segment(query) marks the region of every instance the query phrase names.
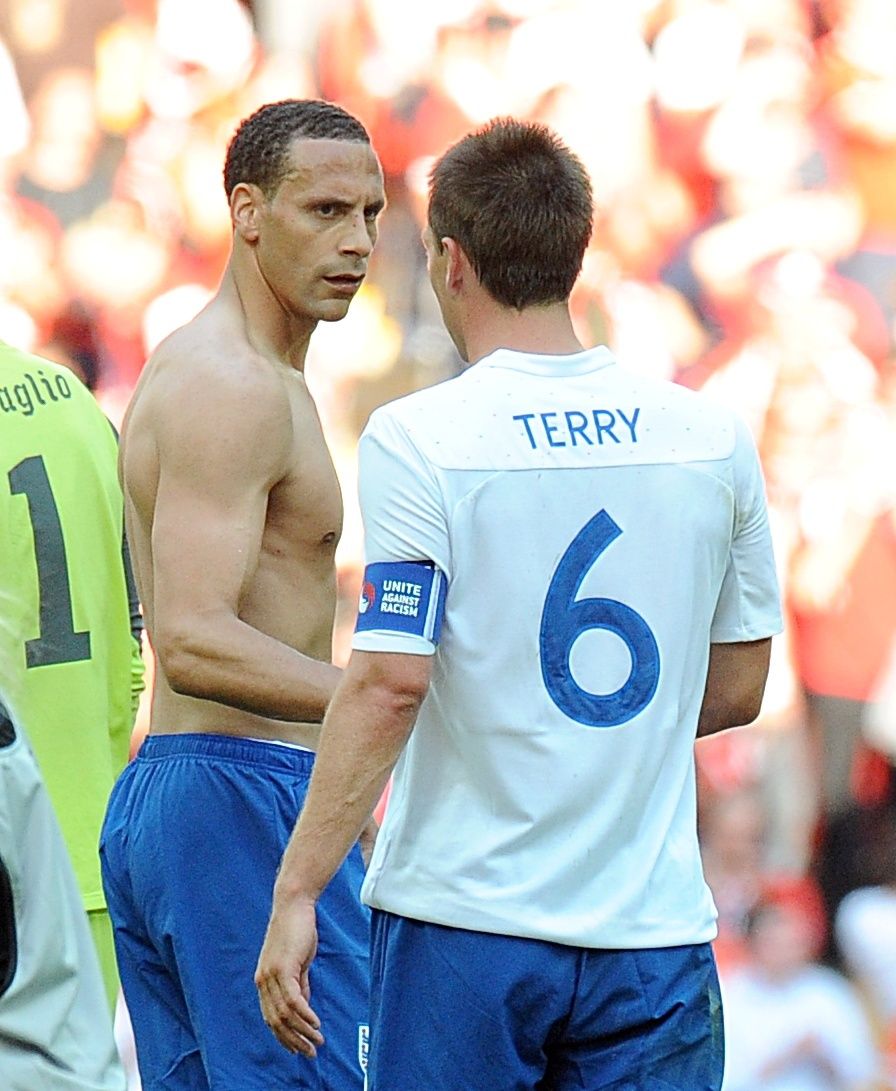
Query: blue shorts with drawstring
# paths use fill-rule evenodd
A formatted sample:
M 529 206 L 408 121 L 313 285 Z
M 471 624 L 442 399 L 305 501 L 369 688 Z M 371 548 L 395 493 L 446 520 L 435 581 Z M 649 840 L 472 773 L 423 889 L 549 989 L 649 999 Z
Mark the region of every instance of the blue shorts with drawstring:
M 221 735 L 151 735 L 118 780 L 110 799 L 101 839 L 103 880 L 114 931 L 121 980 L 134 1031 L 143 1091 L 363 1091 L 368 1019 L 369 912 L 359 899 L 364 866 L 357 845 L 324 893 L 318 905 L 319 950 L 311 971 L 312 1004 L 322 1020 L 326 1041 L 313 1060 L 287 1053 L 263 1022 L 253 977 L 269 917 L 276 871 L 306 794 L 315 755 L 292 747 Z

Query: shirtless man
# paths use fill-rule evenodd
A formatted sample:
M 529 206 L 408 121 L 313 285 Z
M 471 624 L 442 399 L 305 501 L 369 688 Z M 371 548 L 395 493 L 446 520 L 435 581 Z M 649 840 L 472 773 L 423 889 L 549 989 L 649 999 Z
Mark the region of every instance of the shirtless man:
M 333 104 L 311 100 L 269 104 L 242 123 L 229 147 L 223 176 L 233 223 L 233 250 L 219 290 L 204 311 L 159 346 L 144 371 L 125 420 L 121 461 L 135 569 L 157 665 L 150 734 L 113 791 L 100 848 L 124 991 L 134 1025 L 139 1065 L 145 1090 L 362 1089 L 365 1064 L 368 920 L 358 898 L 363 866 L 358 848 L 331 887 L 320 959 L 310 987 L 330 1013 L 328 1041 L 314 1061 L 283 1052 L 262 1024 L 252 974 L 264 933 L 277 865 L 303 801 L 321 720 L 340 673 L 329 661 L 336 592 L 334 556 L 343 518 L 339 486 L 303 372 L 310 337 L 318 322 L 342 319 L 363 279 L 385 197 L 380 167 L 361 123 Z

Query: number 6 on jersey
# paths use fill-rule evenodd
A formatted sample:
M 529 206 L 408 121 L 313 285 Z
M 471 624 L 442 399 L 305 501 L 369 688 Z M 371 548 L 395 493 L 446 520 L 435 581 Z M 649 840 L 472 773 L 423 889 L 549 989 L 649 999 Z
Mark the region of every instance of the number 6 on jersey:
M 541 620 L 539 642 L 542 675 L 549 695 L 558 708 L 573 720 L 590 727 L 613 727 L 626 723 L 646 708 L 656 692 L 660 668 L 659 650 L 653 633 L 642 616 L 621 602 L 608 598 L 587 598 L 576 601 L 576 595 L 586 575 L 601 554 L 623 532 L 605 510 L 601 510 L 579 532 L 562 557 L 549 585 Z M 570 662 L 573 646 L 580 635 L 592 629 L 605 629 L 615 634 L 625 642 L 631 657 L 631 671 L 625 683 L 614 692 L 604 695 L 591 693 L 581 688 L 573 677 Z

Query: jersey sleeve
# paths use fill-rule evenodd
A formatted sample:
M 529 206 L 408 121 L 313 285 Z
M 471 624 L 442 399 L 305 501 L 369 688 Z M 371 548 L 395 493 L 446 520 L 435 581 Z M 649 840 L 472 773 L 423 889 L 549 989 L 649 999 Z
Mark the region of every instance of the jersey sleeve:
M 359 443 L 359 492 L 365 539 L 365 574 L 353 649 L 433 655 L 438 639 L 450 571 L 450 553 L 446 514 L 436 470 L 423 456 L 400 423 L 386 411 L 375 412 Z
M 737 418 L 735 449 L 733 455 L 733 484 L 735 492 L 735 517 L 730 555 L 711 629 L 711 641 L 717 643 L 734 643 L 764 639 L 782 632 L 783 626 L 776 568 L 769 525 L 764 482 L 757 451 L 751 435 L 744 422 Z

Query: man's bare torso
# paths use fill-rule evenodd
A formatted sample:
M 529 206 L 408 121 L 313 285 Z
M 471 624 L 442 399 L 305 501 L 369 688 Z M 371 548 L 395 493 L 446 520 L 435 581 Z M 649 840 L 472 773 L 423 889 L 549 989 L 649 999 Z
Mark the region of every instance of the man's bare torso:
M 127 527 L 150 641 L 156 625 L 156 583 L 169 577 L 165 566 L 175 567 L 170 556 L 160 562 L 156 509 L 160 483 L 166 471 L 166 445 L 170 451 L 172 415 L 181 415 L 188 432 L 190 416 L 200 413 L 213 420 L 218 398 L 215 375 L 208 362 L 218 352 L 226 372 L 230 413 L 235 383 L 244 393 L 242 411 L 250 417 L 255 410 L 253 391 L 261 384 L 268 395 L 282 387 L 283 423 L 262 436 L 264 450 L 283 450 L 283 457 L 270 482 L 266 506 L 258 510 L 260 546 L 241 583 L 237 613 L 241 622 L 314 659 L 329 662 L 336 595 L 335 552 L 341 530 L 342 508 L 339 486 L 316 411 L 302 375 L 277 360 L 267 360 L 247 344 L 240 313 L 220 299 L 161 346 L 147 364 L 131 404 L 123 429 L 121 459 Z M 209 732 L 292 741 L 314 746 L 319 726 L 289 723 L 216 701 L 174 692 L 157 657 L 150 732 Z M 219 457 L 218 450 L 194 449 L 196 497 L 202 497 L 203 460 Z M 239 478 L 239 453 L 232 460 L 235 478 Z M 225 538 L 220 562 L 229 562 Z M 185 510 L 184 518 L 201 518 L 201 508 L 194 515 Z M 270 429 L 267 421 L 259 420 L 259 430 Z

